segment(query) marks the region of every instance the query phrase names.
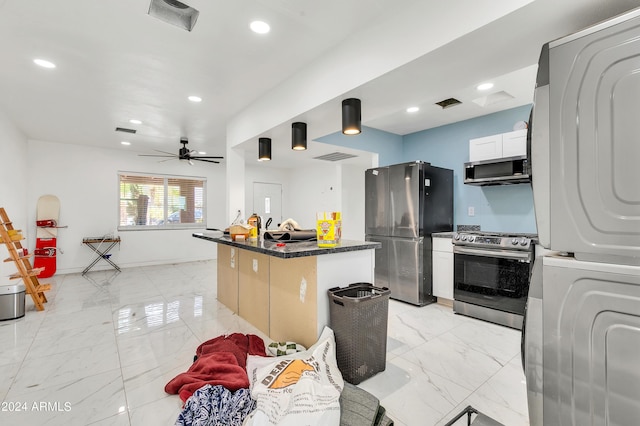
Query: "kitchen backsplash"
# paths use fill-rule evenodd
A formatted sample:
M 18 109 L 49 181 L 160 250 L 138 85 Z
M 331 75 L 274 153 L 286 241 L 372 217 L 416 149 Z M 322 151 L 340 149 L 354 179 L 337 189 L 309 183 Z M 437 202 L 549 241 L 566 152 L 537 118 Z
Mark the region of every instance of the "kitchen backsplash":
M 475 231 L 479 231 L 481 230 L 481 226 L 479 225 L 457 225 L 456 230 L 456 231 L 461 232 Z

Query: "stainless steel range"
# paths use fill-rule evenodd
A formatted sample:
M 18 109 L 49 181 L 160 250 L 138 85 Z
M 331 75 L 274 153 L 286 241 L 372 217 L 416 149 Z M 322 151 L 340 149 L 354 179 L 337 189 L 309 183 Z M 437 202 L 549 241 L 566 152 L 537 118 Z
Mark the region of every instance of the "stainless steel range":
M 536 235 L 477 232 L 460 232 L 453 235 L 454 269 L 454 312 L 514 328 L 521 329 L 528 292 L 535 247 Z

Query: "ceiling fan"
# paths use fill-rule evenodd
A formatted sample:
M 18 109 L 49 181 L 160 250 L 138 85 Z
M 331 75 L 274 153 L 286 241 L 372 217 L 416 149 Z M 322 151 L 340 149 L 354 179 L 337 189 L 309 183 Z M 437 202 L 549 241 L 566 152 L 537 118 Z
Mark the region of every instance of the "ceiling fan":
M 187 138 L 181 138 L 180 141 L 182 145 L 177 154 L 159 150 L 154 150 L 161 153 L 164 155 L 154 154 L 139 154 L 139 156 L 160 157 L 169 157 L 165 160 L 162 160 L 159 162 L 168 161 L 172 159 L 187 160 L 189 164 L 194 165 L 193 160 L 214 163 L 219 163 L 221 162 L 214 159 L 224 159 L 224 157 L 218 156 L 197 156 L 197 151 L 187 148 L 188 140 Z

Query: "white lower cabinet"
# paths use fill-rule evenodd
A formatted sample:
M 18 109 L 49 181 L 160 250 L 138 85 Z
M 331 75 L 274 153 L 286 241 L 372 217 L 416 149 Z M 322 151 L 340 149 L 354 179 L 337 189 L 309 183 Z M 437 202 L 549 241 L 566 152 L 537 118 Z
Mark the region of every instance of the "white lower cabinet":
M 450 238 L 445 238 L 433 237 L 433 247 L 432 251 L 433 269 L 433 295 L 437 297 L 453 300 L 453 274 L 454 270 L 453 251 L 453 246 Z

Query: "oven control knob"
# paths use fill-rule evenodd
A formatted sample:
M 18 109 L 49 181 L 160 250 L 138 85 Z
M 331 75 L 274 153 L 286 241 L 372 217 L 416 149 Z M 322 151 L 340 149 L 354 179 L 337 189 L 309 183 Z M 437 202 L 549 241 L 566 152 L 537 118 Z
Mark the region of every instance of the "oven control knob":
M 455 233 L 453 237 L 455 239 L 453 240 L 458 240 L 460 239 L 460 235 L 457 233 Z
M 521 247 L 522 246 L 526 246 L 528 243 L 528 239 L 524 238 L 522 238 L 520 242 Z
M 468 237 L 468 241 L 471 242 L 473 242 L 475 240 L 475 236 L 471 235 Z
M 511 241 L 512 245 L 516 245 L 518 244 L 518 240 L 517 238 L 513 238 Z
M 467 240 L 467 236 L 466 235 L 462 235 L 461 239 L 462 241 L 466 241 Z

